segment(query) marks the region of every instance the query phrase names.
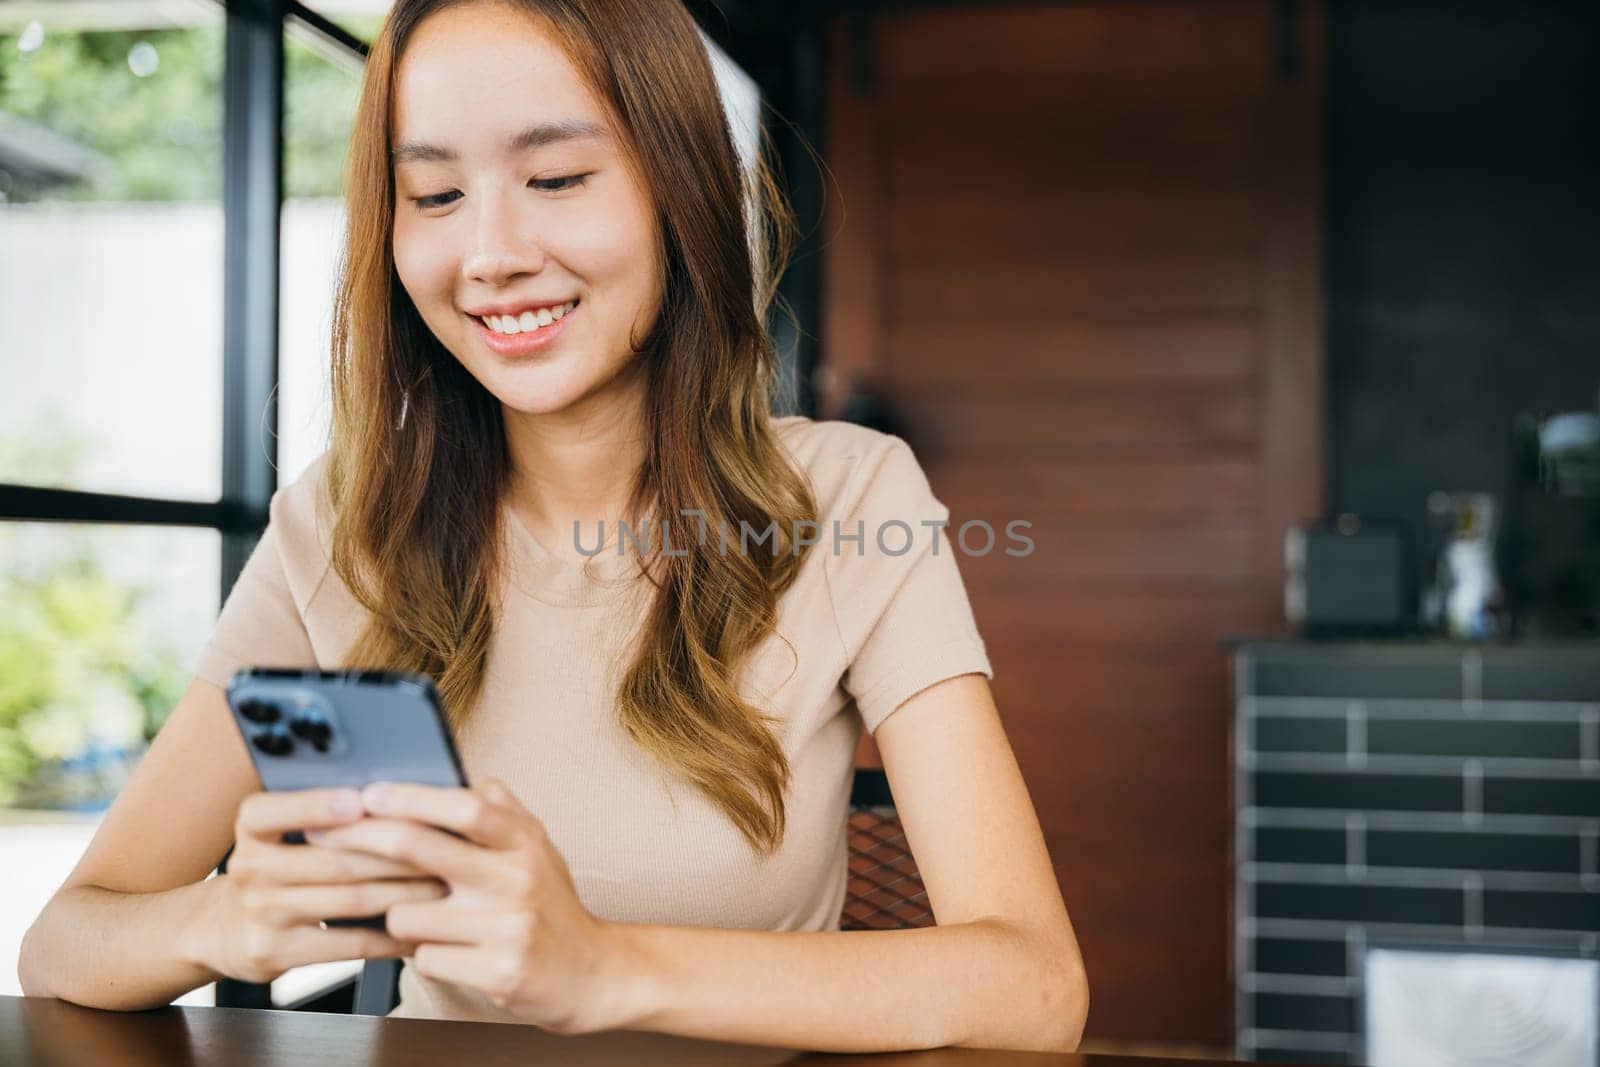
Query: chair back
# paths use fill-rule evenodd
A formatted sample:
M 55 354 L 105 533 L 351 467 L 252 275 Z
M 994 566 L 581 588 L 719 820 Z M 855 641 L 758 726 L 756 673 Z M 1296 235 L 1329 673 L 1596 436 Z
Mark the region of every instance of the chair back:
M 839 920 L 841 930 L 869 930 L 914 928 L 934 925 L 933 913 L 890 794 L 885 772 L 878 769 L 856 770 L 847 827 L 848 847 L 848 876 L 846 897 Z

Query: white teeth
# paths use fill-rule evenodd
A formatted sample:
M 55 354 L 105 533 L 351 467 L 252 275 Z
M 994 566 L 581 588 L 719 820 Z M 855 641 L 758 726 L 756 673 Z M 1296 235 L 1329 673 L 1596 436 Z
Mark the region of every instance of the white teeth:
M 525 311 L 518 316 L 502 316 L 494 315 L 484 316 L 483 320 L 488 327 L 495 332 L 507 335 L 513 335 L 546 326 L 562 318 L 575 307 L 577 301 L 571 301 L 562 305 Z

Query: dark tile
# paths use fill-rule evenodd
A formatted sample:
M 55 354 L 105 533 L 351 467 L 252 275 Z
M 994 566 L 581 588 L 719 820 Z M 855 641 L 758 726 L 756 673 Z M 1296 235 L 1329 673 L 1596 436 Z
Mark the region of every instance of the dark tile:
M 1353 997 L 1276 993 L 1258 993 L 1253 996 L 1254 1024 L 1258 1029 L 1273 1029 L 1343 1033 L 1353 1033 L 1355 1026 L 1355 1003 Z
M 1308 1051 L 1301 1049 L 1285 1049 L 1267 1046 L 1262 1046 L 1254 1051 L 1254 1060 L 1258 1062 L 1278 1064 L 1344 1065 L 1353 1062 L 1348 1054 L 1334 1052 Z
M 1319 885 L 1266 883 L 1254 886 L 1254 902 L 1257 916 L 1264 918 L 1293 918 L 1358 922 L 1409 923 L 1440 925 L 1460 925 L 1464 919 L 1462 892 L 1452 889 L 1379 886 Z
M 1294 697 L 1423 699 L 1459 699 L 1462 695 L 1462 667 L 1459 653 L 1451 652 L 1425 657 L 1396 657 L 1379 653 L 1365 654 L 1331 650 L 1313 657 L 1303 652 L 1291 660 L 1258 659 L 1255 666 L 1255 695 Z
M 1346 725 L 1343 719 L 1272 717 L 1259 717 L 1255 719 L 1254 742 L 1256 750 L 1266 752 L 1344 753 L 1346 749 Z
M 1258 827 L 1253 831 L 1254 859 L 1260 862 L 1329 864 L 1343 864 L 1345 860 L 1345 831 L 1337 830 L 1285 827 Z
M 1368 830 L 1366 837 L 1366 863 L 1372 866 L 1451 868 L 1478 870 L 1579 873 L 1580 847 L 1577 834 L 1504 834 L 1467 831 L 1414 831 Z
M 1560 892 L 1517 890 L 1490 890 L 1484 892 L 1483 909 L 1483 924 L 1489 926 L 1584 931 L 1600 930 L 1600 891 L 1582 892 Z
M 1349 772 L 1261 772 L 1252 774 L 1255 805 L 1265 807 L 1311 808 L 1336 808 L 1357 810 L 1460 811 L 1462 799 L 1462 784 L 1457 778 Z
M 1348 972 L 1347 947 L 1343 941 L 1257 937 L 1252 946 L 1254 955 L 1253 970 L 1257 972 L 1305 975 L 1346 976 Z
M 1366 724 L 1366 751 L 1373 754 L 1540 758 L 1578 760 L 1581 756 L 1579 728 L 1577 722 L 1499 722 L 1448 720 L 1405 720 L 1371 719 Z
M 1483 699 L 1522 701 L 1552 701 L 1589 703 L 1600 701 L 1600 647 L 1593 651 L 1577 650 L 1511 650 L 1486 652 L 1483 673 Z
M 1515 778 L 1499 776 L 1486 776 L 1483 783 L 1483 806 L 1486 813 L 1559 815 L 1587 817 L 1600 817 L 1600 779 Z

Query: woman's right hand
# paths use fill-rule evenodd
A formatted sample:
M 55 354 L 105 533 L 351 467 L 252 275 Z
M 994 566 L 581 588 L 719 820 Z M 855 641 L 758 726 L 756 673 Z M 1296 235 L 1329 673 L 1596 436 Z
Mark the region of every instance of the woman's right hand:
M 292 967 L 328 961 L 411 956 L 415 946 L 392 938 L 382 930 L 359 927 L 320 927 L 322 919 L 373 917 L 397 903 L 438 899 L 447 894 L 445 884 L 409 864 L 362 852 L 284 843 L 285 833 L 342 825 L 363 816 L 360 794 L 355 789 L 309 789 L 251 793 L 241 802 L 235 824 L 235 845 L 224 874 L 209 880 L 213 890 L 188 933 L 194 959 L 222 976 L 253 983 L 268 983 Z

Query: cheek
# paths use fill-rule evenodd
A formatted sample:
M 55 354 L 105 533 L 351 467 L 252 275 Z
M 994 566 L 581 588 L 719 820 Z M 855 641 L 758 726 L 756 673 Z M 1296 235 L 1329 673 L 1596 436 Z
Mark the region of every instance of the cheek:
M 448 281 L 450 270 L 447 256 L 440 253 L 441 243 L 425 241 L 404 219 L 396 218 L 392 245 L 396 272 L 402 284 L 420 309 L 425 309 L 428 304 L 449 293 Z
M 617 197 L 597 202 L 569 227 L 565 228 L 562 255 L 579 273 L 586 274 L 592 283 L 604 283 L 620 296 L 626 295 L 627 302 L 636 304 L 648 298 L 657 272 L 654 219 L 646 207 L 627 197 Z

